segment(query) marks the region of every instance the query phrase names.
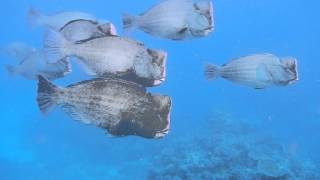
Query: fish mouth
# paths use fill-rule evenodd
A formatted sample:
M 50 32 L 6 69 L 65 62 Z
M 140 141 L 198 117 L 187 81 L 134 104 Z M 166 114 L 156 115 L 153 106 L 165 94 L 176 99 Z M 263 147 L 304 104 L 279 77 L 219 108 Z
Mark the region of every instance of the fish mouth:
M 162 62 L 163 62 L 161 66 L 159 67 L 163 67 L 161 69 L 161 78 L 157 80 L 154 81 L 154 86 L 157 86 L 163 83 L 166 79 L 166 75 L 167 71 L 166 69 L 167 55 L 165 55 L 165 58 L 164 56 Z
M 112 23 L 110 23 L 110 35 L 115 36 L 118 34 L 117 31 L 117 30 L 114 24 Z
M 170 103 L 169 103 L 167 111 L 168 111 L 167 114 L 167 116 L 165 118 L 165 122 L 167 123 L 165 128 L 162 130 L 156 132 L 155 137 L 156 138 L 162 138 L 166 136 L 169 132 L 170 131 L 171 119 L 171 113 L 172 105 L 172 101 L 170 98 Z
M 290 81 L 289 79 L 289 84 L 291 84 L 299 80 L 298 68 L 298 64 L 297 59 L 294 59 L 294 63 L 291 70 L 293 72 L 294 76 Z
M 166 72 L 167 54 L 166 52 L 161 50 L 157 50 L 147 49 L 148 53 L 152 58 L 152 62 L 154 69 L 159 69 L 155 71 L 158 72 L 154 74 L 154 78 L 155 78 L 153 85 L 155 86 L 159 85 L 165 81 L 166 79 Z
M 165 77 L 158 80 L 155 80 L 153 84 L 153 86 L 158 86 L 162 84 L 165 80 Z

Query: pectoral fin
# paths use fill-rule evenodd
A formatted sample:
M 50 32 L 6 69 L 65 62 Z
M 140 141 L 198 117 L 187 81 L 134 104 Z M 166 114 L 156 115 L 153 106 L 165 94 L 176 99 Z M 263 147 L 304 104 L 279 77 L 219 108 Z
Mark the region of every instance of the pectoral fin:
M 256 74 L 256 88 L 254 89 L 263 89 L 268 86 L 268 83 L 269 85 L 272 81 L 272 77 L 271 74 L 268 70 L 265 65 L 262 64 L 257 67 Z

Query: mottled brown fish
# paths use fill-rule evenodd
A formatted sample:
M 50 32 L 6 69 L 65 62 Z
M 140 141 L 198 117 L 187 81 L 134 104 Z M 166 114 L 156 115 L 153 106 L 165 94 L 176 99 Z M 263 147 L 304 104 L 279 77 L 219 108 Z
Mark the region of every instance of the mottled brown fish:
M 292 84 L 298 80 L 297 60 L 291 57 L 281 58 L 271 54 L 256 54 L 236 59 L 220 67 L 210 64 L 206 65 L 205 74 L 208 79 L 214 79 L 219 76 L 223 78 L 239 84 L 255 88 L 256 89 L 262 89 L 274 86 L 286 86 Z
M 171 99 L 169 96 L 155 95 L 146 92 L 145 88 L 135 83 L 117 79 L 97 79 L 85 81 L 71 85 L 65 88 L 61 88 L 53 84 L 41 76 L 39 76 L 38 91 L 37 101 L 40 109 L 43 113 L 47 113 L 56 106 L 61 107 L 67 114 L 71 115 L 74 119 L 86 124 L 91 124 L 105 129 L 111 134 L 115 136 L 123 136 L 134 135 L 146 138 L 162 138 L 169 132 L 170 124 Z

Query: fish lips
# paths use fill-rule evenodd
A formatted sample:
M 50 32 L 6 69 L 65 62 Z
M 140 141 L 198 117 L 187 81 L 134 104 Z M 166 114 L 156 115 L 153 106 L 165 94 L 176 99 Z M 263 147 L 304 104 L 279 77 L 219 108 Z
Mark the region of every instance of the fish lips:
M 166 68 L 167 56 L 166 54 L 164 58 L 163 56 L 163 61 L 162 59 L 163 62 L 161 66 L 160 65 L 161 69 L 161 78 L 157 80 L 155 80 L 153 85 L 156 86 L 158 86 L 162 84 L 166 79 L 166 72 L 167 74 Z
M 291 84 L 299 80 L 298 65 L 297 59 L 294 59 L 293 62 L 292 67 L 291 65 L 290 70 L 293 74 L 293 78 L 289 81 L 289 84 Z
M 147 49 L 147 50 L 149 54 L 152 58 L 152 62 L 156 67 L 160 68 L 160 74 L 156 75 L 158 77 L 156 78 L 155 79 L 153 83 L 153 86 L 158 86 L 163 83 L 166 79 L 166 71 L 167 57 L 167 53 L 165 51 L 157 50 Z
M 152 103 L 154 107 L 153 110 L 148 111 L 136 116 L 130 112 L 121 114 L 122 119 L 117 125 L 107 128 L 109 133 L 115 136 L 121 137 L 128 136 L 137 136 L 142 137 L 148 139 L 159 139 L 165 137 L 169 133 L 171 120 L 171 109 L 172 105 L 171 98 L 167 96 L 150 96 L 157 99 Z
M 166 136 L 169 132 L 171 123 L 171 117 L 172 101 L 170 97 L 169 100 L 170 101 L 166 107 L 162 112 L 162 115 L 160 115 L 164 125 L 164 128 L 161 130 L 156 132 L 154 138 L 162 138 Z

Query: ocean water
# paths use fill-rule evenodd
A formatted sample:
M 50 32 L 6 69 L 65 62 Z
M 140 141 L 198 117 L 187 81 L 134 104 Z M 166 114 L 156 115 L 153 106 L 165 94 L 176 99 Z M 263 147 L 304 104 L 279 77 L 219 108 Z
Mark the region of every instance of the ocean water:
M 215 30 L 209 37 L 185 41 L 173 41 L 157 38 L 138 31 L 132 32 L 128 36 L 143 42 L 149 47 L 168 51 L 167 79 L 163 85 L 147 91 L 170 95 L 173 100 L 170 133 L 164 138 L 156 141 L 133 136 L 118 138 L 108 135 L 105 130 L 73 121 L 68 115 L 57 109 L 47 116 L 42 115 L 36 103 L 37 89 L 36 81 L 26 80 L 20 76 L 11 77 L 3 66 L 14 61 L 1 53 L 0 82 L 1 86 L 0 95 L 0 180 L 7 180 L 66 180 L 75 179 L 79 180 L 136 179 L 319 179 L 320 147 L 319 141 L 320 137 L 320 78 L 319 63 L 320 25 L 318 21 L 320 14 L 318 10 L 320 2 L 313 0 L 304 1 L 298 0 L 237 0 L 214 0 Z M 35 7 L 46 13 L 74 10 L 88 12 L 100 18 L 109 20 L 116 25 L 119 34 L 123 34 L 121 22 L 121 13 L 139 14 L 160 1 L 145 1 L 61 0 L 2 0 L 0 8 L 1 29 L 0 48 L 14 41 L 25 42 L 35 47 L 41 48 L 43 43 L 43 28 L 33 29 L 28 26 L 26 15 L 30 7 Z M 222 79 L 207 81 L 204 76 L 204 65 L 208 63 L 223 64 L 236 57 L 262 52 L 267 52 L 282 56 L 292 56 L 298 59 L 300 81 L 287 87 L 258 90 L 240 86 Z M 90 78 L 81 71 L 77 65 L 73 65 L 73 74 L 54 82 L 62 86 Z

